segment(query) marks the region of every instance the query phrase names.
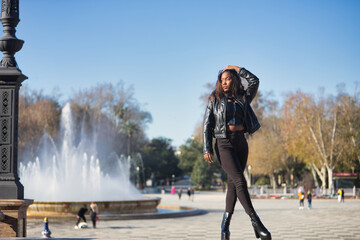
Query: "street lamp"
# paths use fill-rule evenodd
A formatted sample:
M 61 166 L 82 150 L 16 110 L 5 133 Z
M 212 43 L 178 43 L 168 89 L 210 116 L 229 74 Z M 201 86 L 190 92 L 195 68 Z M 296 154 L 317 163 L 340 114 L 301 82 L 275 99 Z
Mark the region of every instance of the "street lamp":
M 24 188 L 20 181 L 18 173 L 18 122 L 19 100 L 19 90 L 22 82 L 28 78 L 20 71 L 14 56 L 23 46 L 24 41 L 17 38 L 15 34 L 17 26 L 19 22 L 19 0 L 1 0 L 1 22 L 4 34 L 0 39 L 0 50 L 3 54 L 3 58 L 0 62 L 0 121 L 1 125 L 0 140 L 0 151 L 1 155 L 0 164 L 0 227 L 1 237 L 5 238 L 16 237 L 26 237 L 26 211 L 29 205 L 33 203 L 34 200 L 24 199 Z
M 252 169 L 251 165 L 248 165 L 248 172 L 249 178 L 248 187 L 251 187 L 252 183 L 251 185 L 251 167 Z
M 139 170 L 140 170 L 139 166 L 136 167 L 137 175 L 137 184 L 136 184 L 138 189 L 140 189 L 140 181 Z
M 4 35 L 0 39 L 0 51 L 3 52 L 3 57 L 0 63 L 0 119 L 1 123 L 0 142 L 0 151 L 1 155 L 0 166 L 0 199 L 24 199 L 24 189 L 20 181 L 18 174 L 18 126 L 19 92 L 21 84 L 27 77 L 23 75 L 16 62 L 14 55 L 22 48 L 24 41 L 17 38 L 15 34 L 17 25 L 20 21 L 19 16 L 19 2 L 14 0 L 2 0 L 1 7 L 1 22 L 3 26 Z

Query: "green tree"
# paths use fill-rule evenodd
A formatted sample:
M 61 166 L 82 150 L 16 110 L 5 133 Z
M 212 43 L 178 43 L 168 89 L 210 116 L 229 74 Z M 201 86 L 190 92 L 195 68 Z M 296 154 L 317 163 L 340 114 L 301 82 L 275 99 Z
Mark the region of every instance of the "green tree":
M 195 164 L 198 158 L 203 156 L 202 151 L 203 151 L 202 146 L 203 145 L 198 143 L 198 142 L 193 139 L 188 139 L 185 144 L 180 146 L 179 148 L 180 152 L 179 159 L 179 167 L 183 170 L 184 174 L 190 175 L 192 172 Z
M 208 188 L 211 186 L 212 180 L 214 177 L 214 173 L 216 168 L 214 163 L 210 164 L 205 161 L 204 160 L 202 155 L 199 155 L 197 158 L 195 163 L 190 178 L 191 176 L 191 181 L 192 181 L 202 188 Z
M 127 154 L 128 156 L 131 155 L 131 147 L 132 139 L 133 135 L 140 131 L 141 130 L 139 126 L 136 122 L 128 121 L 122 125 L 120 129 L 120 133 L 125 133 L 127 136 Z
M 183 171 L 183 173 L 190 176 L 191 181 L 195 183 L 202 188 L 210 188 L 211 184 L 214 177 L 214 173 L 218 173 L 222 176 L 222 180 L 225 181 L 225 174 L 222 170 L 217 161 L 216 156 L 214 156 L 214 163 L 210 164 L 205 161 L 203 157 L 203 144 L 195 139 L 188 139 L 185 144 L 180 146 L 179 151 L 180 149 L 179 161 L 180 159 L 179 166 Z
M 173 175 L 178 176 L 181 174 L 181 170 L 178 166 L 179 160 L 175 155 L 173 147 L 171 145 L 171 140 L 163 137 L 158 138 L 151 139 L 151 142 L 144 146 L 141 151 L 142 156 L 144 164 L 145 174 L 146 179 L 150 177 L 153 172 L 156 179 L 160 181 L 169 181 Z

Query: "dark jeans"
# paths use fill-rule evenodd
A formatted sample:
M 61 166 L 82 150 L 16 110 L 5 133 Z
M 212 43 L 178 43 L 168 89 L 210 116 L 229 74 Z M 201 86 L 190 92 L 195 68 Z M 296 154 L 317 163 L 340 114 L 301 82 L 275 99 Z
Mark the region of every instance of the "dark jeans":
M 248 145 L 243 131 L 238 131 L 236 132 L 230 132 L 226 139 L 216 139 L 215 150 L 216 154 L 221 166 L 228 176 L 228 188 L 226 198 L 226 212 L 233 213 L 235 206 L 237 197 L 248 215 L 249 214 L 255 211 L 254 210 L 247 187 L 247 183 L 243 173 L 246 165 L 248 154 Z
M 96 212 L 92 212 L 90 216 L 91 216 L 92 224 L 93 224 L 93 228 L 96 228 L 96 216 L 97 216 Z
M 85 216 L 77 216 L 78 219 L 77 220 L 76 224 L 77 226 L 80 222 L 82 218 L 85 223 L 86 221 L 86 220 Z

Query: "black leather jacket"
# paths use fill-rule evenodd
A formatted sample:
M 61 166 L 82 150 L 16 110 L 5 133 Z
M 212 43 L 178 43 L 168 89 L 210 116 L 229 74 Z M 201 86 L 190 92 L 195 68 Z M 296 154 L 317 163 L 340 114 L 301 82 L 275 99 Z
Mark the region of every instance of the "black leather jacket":
M 218 138 L 226 138 L 226 107 L 227 99 L 224 97 L 219 100 L 215 97 L 209 99 L 204 117 L 203 128 L 203 153 L 213 153 L 212 143 L 213 137 Z M 244 124 L 245 132 L 252 134 L 260 128 L 260 125 L 250 105 L 251 101 L 253 100 L 256 95 L 259 85 L 259 79 L 245 68 L 241 68 L 239 73 L 240 77 L 245 78 L 248 83 L 248 87 L 245 92 L 241 99 L 236 99 L 237 103 L 243 106 L 245 114 L 245 120 Z

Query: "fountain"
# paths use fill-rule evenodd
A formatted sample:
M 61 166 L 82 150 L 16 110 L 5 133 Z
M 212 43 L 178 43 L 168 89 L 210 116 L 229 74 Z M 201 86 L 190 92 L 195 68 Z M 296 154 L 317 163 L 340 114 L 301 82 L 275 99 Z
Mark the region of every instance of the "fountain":
M 93 201 L 97 203 L 99 210 L 102 214 L 114 215 L 137 213 L 146 213 L 157 212 L 156 208 L 160 201 L 160 198 L 150 199 L 144 199 L 142 195 L 135 187 L 130 180 L 130 171 L 133 161 L 130 157 L 118 156 L 112 152 L 111 157 L 116 159 L 116 164 L 111 175 L 105 173 L 101 170 L 100 161 L 96 156 L 96 133 L 89 137 L 82 128 L 79 144 L 74 143 L 74 129 L 71 113 L 70 103 L 67 103 L 62 110 L 60 132 L 62 136 L 59 149 L 52 138 L 46 132 L 42 137 L 38 156 L 35 161 L 31 161 L 25 164 L 20 163 L 19 170 L 20 177 L 25 187 L 25 197 L 37 200 L 28 208 L 28 216 L 33 217 L 43 217 L 44 215 L 61 216 L 74 216 L 83 204 L 88 204 Z

